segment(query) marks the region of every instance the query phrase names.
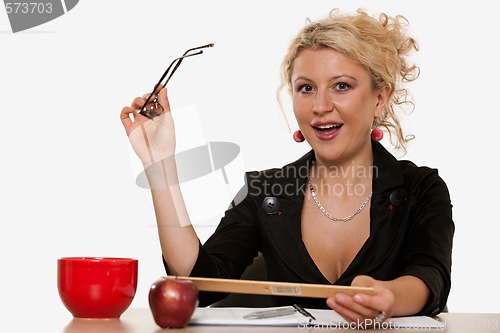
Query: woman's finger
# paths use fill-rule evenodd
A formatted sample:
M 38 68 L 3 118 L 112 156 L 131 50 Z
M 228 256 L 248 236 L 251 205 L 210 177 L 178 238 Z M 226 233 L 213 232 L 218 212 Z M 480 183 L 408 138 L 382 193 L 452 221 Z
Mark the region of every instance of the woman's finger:
M 132 118 L 131 120 L 130 114 L 134 114 L 136 111 L 136 109 L 132 107 L 123 107 L 121 112 L 120 114 L 120 118 L 125 129 L 128 129 L 133 123 Z
M 376 308 L 369 307 L 364 304 L 357 302 L 352 296 L 340 293 L 334 296 L 335 302 L 346 308 L 347 308 L 365 318 L 372 318 L 378 314 L 379 310 Z
M 351 323 L 355 323 L 358 326 L 363 325 L 366 318 L 366 317 L 349 308 L 342 305 L 338 303 L 335 299 L 335 297 L 330 297 L 332 298 L 327 299 L 327 305 L 335 311 L 347 321 Z
M 136 97 L 133 101 L 131 105 L 133 108 L 137 109 L 141 109 L 143 107 L 146 100 L 147 99 L 145 99 L 141 97 Z
M 129 133 L 135 128 L 141 124 L 147 123 L 150 119 L 138 113 L 138 108 L 130 107 L 131 106 L 127 106 L 123 108 L 120 114 L 120 118 L 124 127 L 126 130 L 127 134 L 131 134 Z
M 385 313 L 388 318 L 392 315 L 392 305 L 394 302 L 394 295 L 388 290 L 375 285 L 375 295 L 372 296 L 364 294 L 357 294 L 353 296 L 353 301 L 362 306 L 367 308 L 376 310 L 377 314 L 381 312 Z

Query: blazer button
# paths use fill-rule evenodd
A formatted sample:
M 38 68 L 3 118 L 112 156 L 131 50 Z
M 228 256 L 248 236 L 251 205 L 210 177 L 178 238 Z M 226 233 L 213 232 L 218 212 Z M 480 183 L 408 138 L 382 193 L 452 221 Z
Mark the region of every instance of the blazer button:
M 407 193 L 404 189 L 400 189 L 400 190 L 393 191 L 390 195 L 389 199 L 391 204 L 396 207 L 400 206 L 401 205 L 406 201 L 407 197 Z
M 265 197 L 262 203 L 262 207 L 265 213 L 269 215 L 277 214 L 279 210 L 280 204 L 277 198 L 273 197 Z

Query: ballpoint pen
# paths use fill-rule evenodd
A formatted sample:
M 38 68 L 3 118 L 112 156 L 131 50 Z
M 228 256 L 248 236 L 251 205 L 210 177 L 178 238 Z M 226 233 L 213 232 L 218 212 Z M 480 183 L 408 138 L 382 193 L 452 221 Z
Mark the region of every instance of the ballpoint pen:
M 306 310 L 301 306 L 298 304 L 293 304 L 293 306 L 298 312 L 307 317 L 309 317 L 314 320 L 316 320 L 316 319 L 311 313 Z
M 244 316 L 245 319 L 259 319 L 275 317 L 284 316 L 292 314 L 297 312 L 298 310 L 296 307 L 292 306 L 287 306 L 285 307 L 277 308 L 268 310 L 258 311 L 250 313 Z

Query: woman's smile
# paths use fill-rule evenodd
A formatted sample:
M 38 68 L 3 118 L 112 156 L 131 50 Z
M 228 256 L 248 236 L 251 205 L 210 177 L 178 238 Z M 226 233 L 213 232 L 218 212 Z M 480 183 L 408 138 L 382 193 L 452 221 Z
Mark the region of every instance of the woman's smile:
M 322 122 L 319 121 L 311 123 L 311 127 L 313 128 L 316 135 L 320 140 L 331 140 L 335 138 L 340 132 L 343 125 L 342 123 L 336 122 Z

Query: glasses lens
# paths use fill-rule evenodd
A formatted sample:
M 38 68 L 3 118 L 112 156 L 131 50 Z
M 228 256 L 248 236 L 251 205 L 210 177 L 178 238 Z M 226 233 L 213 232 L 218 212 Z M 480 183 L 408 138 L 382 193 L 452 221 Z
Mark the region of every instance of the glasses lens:
M 163 107 L 158 103 L 156 99 L 146 104 L 146 105 L 143 112 L 147 117 L 152 118 L 156 117 L 162 114 L 164 111 Z

